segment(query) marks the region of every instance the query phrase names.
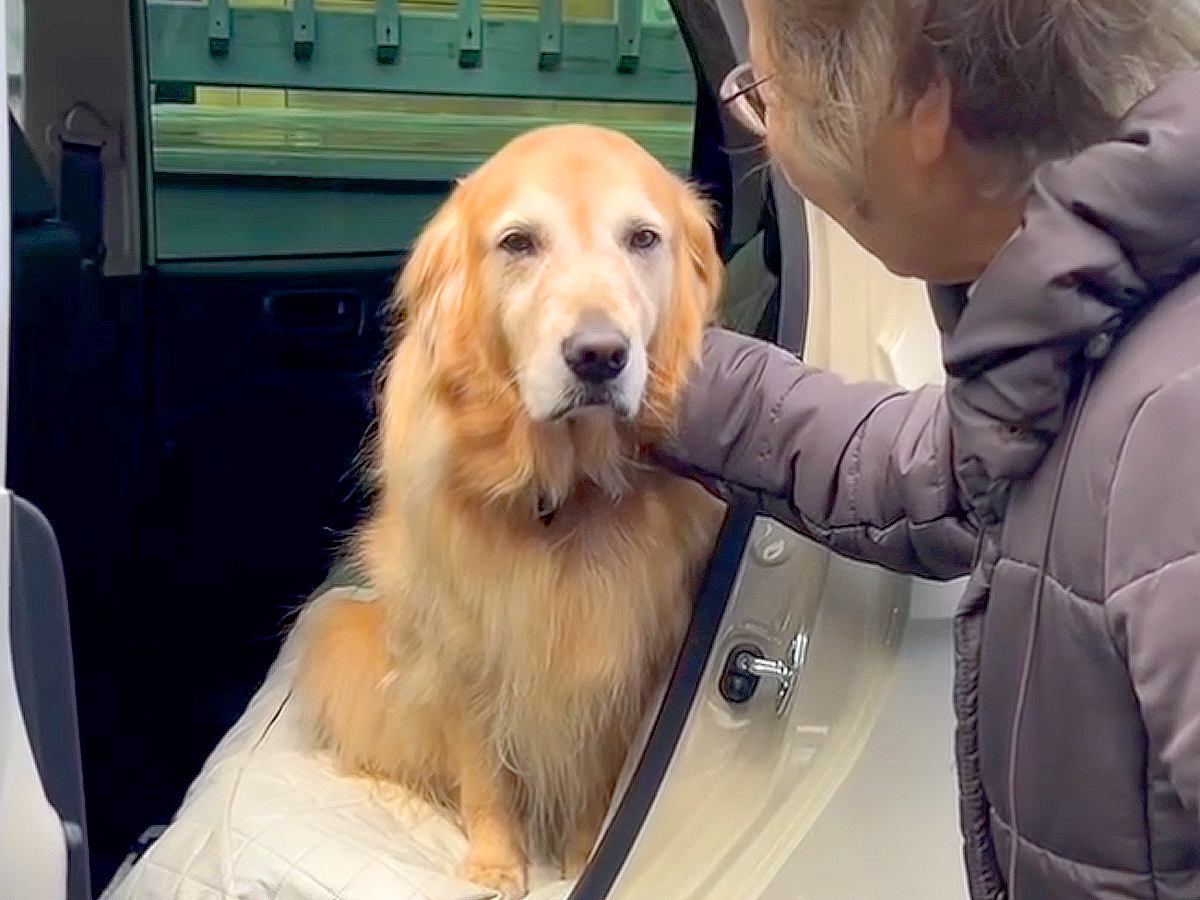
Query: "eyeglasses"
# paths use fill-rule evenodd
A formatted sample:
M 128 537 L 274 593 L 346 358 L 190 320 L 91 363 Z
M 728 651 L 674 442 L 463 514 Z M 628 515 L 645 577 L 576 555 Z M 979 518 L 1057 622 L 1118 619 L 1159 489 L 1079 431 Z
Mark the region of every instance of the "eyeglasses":
M 720 87 L 718 94 L 721 104 L 727 107 L 740 123 L 752 134 L 760 138 L 766 137 L 767 129 L 767 108 L 760 87 L 769 80 L 770 76 L 760 77 L 755 75 L 750 63 L 746 62 L 738 65 L 727 74 Z

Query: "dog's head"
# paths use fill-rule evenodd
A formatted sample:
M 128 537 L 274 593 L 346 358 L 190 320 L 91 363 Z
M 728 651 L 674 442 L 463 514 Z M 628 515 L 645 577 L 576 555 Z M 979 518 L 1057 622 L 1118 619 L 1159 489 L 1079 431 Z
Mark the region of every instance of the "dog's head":
M 722 274 L 707 206 L 694 189 L 671 174 L 633 141 L 615 132 L 584 126 L 562 126 L 538 130 L 515 140 L 463 182 L 421 236 L 400 281 L 398 295 L 409 317 L 410 337 L 426 345 L 438 388 L 463 436 L 502 445 L 510 461 L 533 477 L 548 463 L 538 451 L 571 435 L 578 456 L 580 437 L 607 446 L 654 443 L 670 430 L 679 395 L 698 357 L 703 327 L 713 314 Z

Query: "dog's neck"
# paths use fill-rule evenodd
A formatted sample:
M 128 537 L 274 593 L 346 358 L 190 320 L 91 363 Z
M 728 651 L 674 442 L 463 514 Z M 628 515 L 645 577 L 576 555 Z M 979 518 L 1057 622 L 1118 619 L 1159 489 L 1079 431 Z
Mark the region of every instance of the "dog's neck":
M 539 527 L 549 532 L 564 533 L 573 530 L 578 524 L 605 507 L 614 508 L 622 502 L 633 488 L 631 483 L 627 489 L 620 492 L 610 491 L 589 479 L 582 479 L 571 487 L 569 492 L 557 499 L 548 494 L 538 492 L 533 510 L 533 516 Z
M 532 493 L 532 517 L 543 526 L 549 528 L 574 512 L 580 512 L 599 503 L 615 505 L 634 490 L 641 473 L 648 469 L 645 449 L 638 447 L 607 464 L 601 473 L 577 472 L 574 480 L 565 490 L 561 487 L 554 489 L 545 485 L 536 485 Z
M 548 527 L 552 525 L 562 505 L 562 501 L 555 501 L 546 494 L 542 492 L 538 492 L 535 507 L 535 517 L 544 527 Z

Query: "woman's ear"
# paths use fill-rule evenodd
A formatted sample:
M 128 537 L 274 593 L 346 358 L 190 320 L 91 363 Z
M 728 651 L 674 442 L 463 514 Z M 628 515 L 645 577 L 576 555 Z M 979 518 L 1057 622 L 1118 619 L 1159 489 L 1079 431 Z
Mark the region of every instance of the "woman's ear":
M 911 148 L 915 162 L 923 167 L 935 164 L 945 156 L 949 142 L 953 111 L 953 92 L 949 79 L 939 72 L 929 82 L 924 91 L 913 105 L 909 114 Z

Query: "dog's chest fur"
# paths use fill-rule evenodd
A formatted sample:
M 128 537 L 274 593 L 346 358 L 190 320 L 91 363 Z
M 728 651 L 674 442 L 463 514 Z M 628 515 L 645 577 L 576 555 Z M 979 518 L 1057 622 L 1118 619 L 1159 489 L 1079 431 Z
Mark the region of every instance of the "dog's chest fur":
M 408 568 L 410 601 L 423 607 L 415 619 L 444 664 L 462 664 L 463 683 L 481 691 L 501 690 L 530 704 L 539 699 L 560 710 L 563 703 L 587 702 L 594 694 L 605 700 L 624 683 L 641 684 L 648 667 L 681 638 L 698 569 L 707 556 L 715 522 L 713 500 L 693 485 L 657 473 L 645 475 L 627 498 L 614 502 L 587 488 L 567 499 L 548 524 L 536 515 L 484 510 L 430 509 L 411 533 L 416 545 Z
M 530 509 L 527 515 L 456 505 L 439 492 L 416 491 L 412 496 L 422 513 L 410 506 L 402 519 L 374 523 L 377 552 L 372 576 L 389 602 L 389 628 L 399 691 L 421 683 L 431 705 L 447 705 L 447 715 L 471 714 L 502 764 L 516 774 L 530 839 L 542 844 L 602 792 L 609 791 L 648 701 L 673 663 L 687 623 L 699 573 L 708 556 L 720 516 L 719 504 L 696 485 L 664 474 L 647 472 L 618 503 L 589 492 L 562 507 L 548 526 Z

